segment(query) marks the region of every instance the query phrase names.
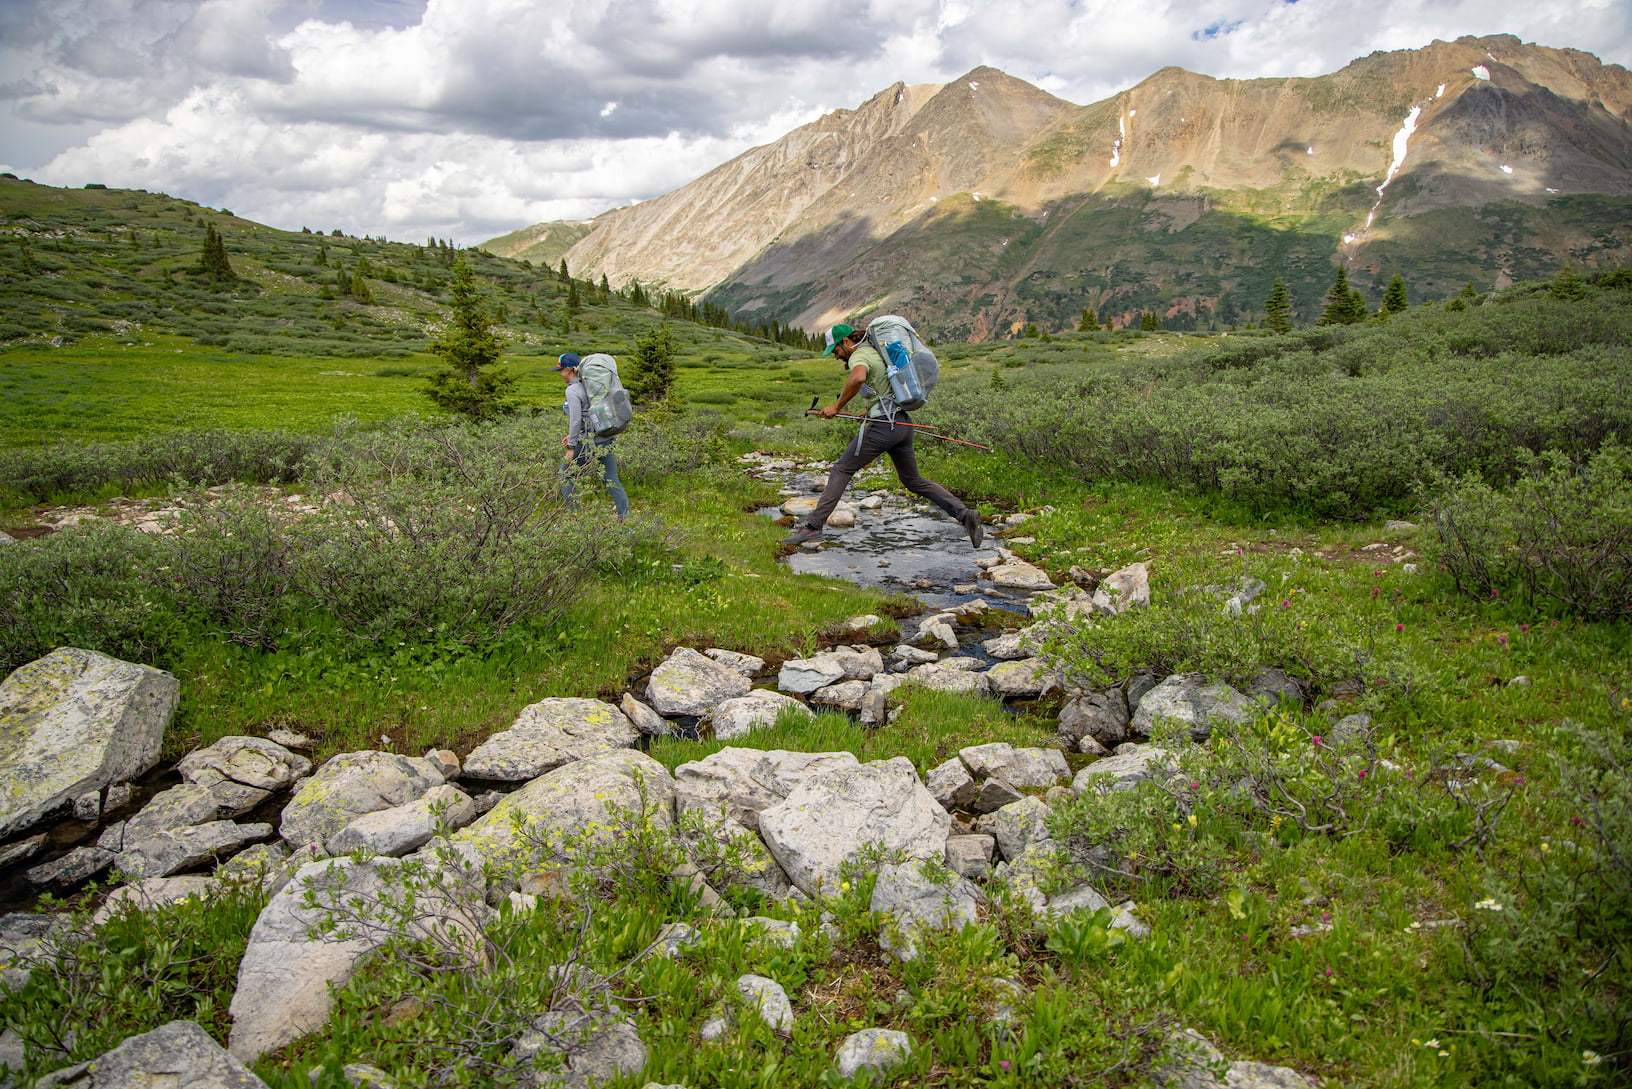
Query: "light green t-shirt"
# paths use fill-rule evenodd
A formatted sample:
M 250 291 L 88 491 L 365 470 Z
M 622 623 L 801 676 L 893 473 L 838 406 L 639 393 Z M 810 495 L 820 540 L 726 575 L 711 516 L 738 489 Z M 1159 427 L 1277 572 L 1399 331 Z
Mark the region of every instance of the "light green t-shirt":
M 881 396 L 890 390 L 885 362 L 878 352 L 869 345 L 862 344 L 857 346 L 846 363 L 847 368 L 853 371 L 856 366 L 864 364 L 867 368 L 866 382 L 861 393 L 868 399 L 866 414 L 872 415 L 878 406 Z

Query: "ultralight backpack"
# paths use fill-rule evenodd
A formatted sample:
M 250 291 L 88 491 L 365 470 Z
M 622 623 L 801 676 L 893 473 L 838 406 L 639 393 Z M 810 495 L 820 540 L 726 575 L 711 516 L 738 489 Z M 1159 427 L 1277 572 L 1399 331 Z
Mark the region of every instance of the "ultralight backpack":
M 633 415 L 631 401 L 619 378 L 616 361 L 613 356 L 603 353 L 594 353 L 583 358 L 579 365 L 579 381 L 583 383 L 588 402 L 588 426 L 597 438 L 608 438 L 618 435 L 628 427 Z
M 939 364 L 935 354 L 921 341 L 912 325 L 905 318 L 895 315 L 883 315 L 868 323 L 865 338 L 885 361 L 890 388 L 889 398 L 900 409 L 911 411 L 923 407 L 938 382 Z

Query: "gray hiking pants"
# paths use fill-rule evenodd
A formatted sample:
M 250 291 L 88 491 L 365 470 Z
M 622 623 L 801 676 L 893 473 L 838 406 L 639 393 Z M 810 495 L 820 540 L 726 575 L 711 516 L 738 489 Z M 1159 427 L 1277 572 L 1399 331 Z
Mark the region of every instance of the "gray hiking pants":
M 929 500 L 954 520 L 961 520 L 968 507 L 943 486 L 920 475 L 913 444 L 914 428 L 891 425 L 890 421 L 874 419 L 869 421 L 832 469 L 817 506 L 807 518 L 807 525 L 820 530 L 833 512 L 855 474 L 884 454 L 889 455 L 901 484 L 914 494 Z M 905 412 L 897 412 L 897 420 L 911 422 Z

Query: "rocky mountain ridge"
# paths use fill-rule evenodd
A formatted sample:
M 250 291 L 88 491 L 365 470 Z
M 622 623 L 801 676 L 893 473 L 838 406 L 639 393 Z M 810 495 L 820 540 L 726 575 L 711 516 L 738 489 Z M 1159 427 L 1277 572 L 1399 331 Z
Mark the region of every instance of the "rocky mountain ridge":
M 1632 261 L 1632 73 L 1580 51 L 1542 47 L 1501 35 L 1373 54 L 1322 77 L 1220 80 L 1171 67 L 1104 101 L 1080 107 L 989 67 L 943 85 L 894 85 L 852 110 L 837 110 L 658 198 L 603 214 L 565 256 L 574 273 L 695 292 L 732 309 L 814 328 L 862 311 L 899 310 L 941 336 L 1000 337 L 1033 320 L 1048 328 L 1073 327 L 1083 306 L 1116 316 L 1157 308 L 1170 325 L 1206 327 L 1250 318 L 1278 274 L 1286 278 L 1301 313 L 1309 315 L 1340 261 L 1363 291 L 1401 272 L 1420 294 L 1449 294 L 1470 280 L 1485 286 L 1551 274 L 1567 259 L 1582 268 Z

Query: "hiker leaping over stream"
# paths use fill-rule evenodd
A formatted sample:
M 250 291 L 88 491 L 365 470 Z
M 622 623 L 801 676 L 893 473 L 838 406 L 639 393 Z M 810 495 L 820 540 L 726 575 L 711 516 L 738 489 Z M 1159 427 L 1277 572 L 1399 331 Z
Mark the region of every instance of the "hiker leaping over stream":
M 935 378 L 915 389 L 903 385 L 900 378 L 913 346 L 924 352 L 910 326 L 901 318 L 878 318 L 864 331 L 845 324 L 833 325 L 827 334 L 824 355 L 830 355 L 848 366 L 848 376 L 835 403 L 810 412 L 832 420 L 859 393 L 869 401 L 857 436 L 834 465 L 815 509 L 782 543 L 797 545 L 820 537 L 824 527 L 854 475 L 883 454 L 889 454 L 900 482 L 907 490 L 930 501 L 964 527 L 973 546 L 979 548 L 985 531 L 979 514 L 944 487 L 919 473 L 913 441 L 916 429 L 903 405 L 919 408 Z M 889 367 L 875 344 L 884 342 L 899 366 Z M 887 322 L 899 325 L 901 341 L 888 341 Z M 918 382 L 919 374 L 914 369 L 910 382 Z

